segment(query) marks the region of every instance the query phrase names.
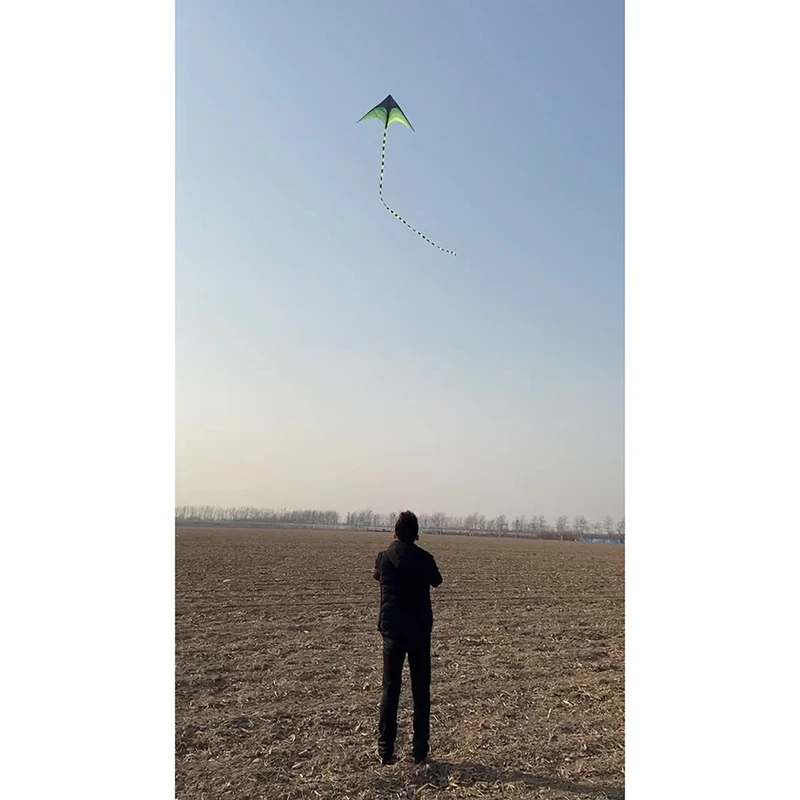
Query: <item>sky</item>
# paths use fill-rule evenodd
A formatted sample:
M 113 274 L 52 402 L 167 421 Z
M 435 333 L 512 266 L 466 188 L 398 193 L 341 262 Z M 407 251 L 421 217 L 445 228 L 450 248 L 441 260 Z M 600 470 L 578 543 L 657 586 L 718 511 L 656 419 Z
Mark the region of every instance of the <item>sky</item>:
M 176 29 L 176 503 L 386 511 L 403 508 L 461 514 L 619 517 L 624 514 L 624 5 L 622 0 L 508 0 L 499 5 L 455 0 L 389 2 L 304 0 L 178 0 Z M 416 130 L 393 124 L 389 130 L 384 197 L 406 220 L 458 257 L 433 249 L 387 213 L 378 197 L 382 125 L 358 119 L 391 92 Z

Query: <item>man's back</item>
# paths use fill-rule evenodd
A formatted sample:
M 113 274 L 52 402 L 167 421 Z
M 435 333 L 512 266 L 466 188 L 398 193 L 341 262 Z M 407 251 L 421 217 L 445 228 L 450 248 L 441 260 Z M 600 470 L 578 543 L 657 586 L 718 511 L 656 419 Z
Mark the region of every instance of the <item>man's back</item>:
M 416 637 L 429 635 L 432 629 L 433 619 L 429 588 L 440 586 L 442 579 L 433 556 L 413 543 L 395 541 L 387 549 L 378 554 L 373 577 L 380 581 L 381 599 L 378 629 L 384 634 Z

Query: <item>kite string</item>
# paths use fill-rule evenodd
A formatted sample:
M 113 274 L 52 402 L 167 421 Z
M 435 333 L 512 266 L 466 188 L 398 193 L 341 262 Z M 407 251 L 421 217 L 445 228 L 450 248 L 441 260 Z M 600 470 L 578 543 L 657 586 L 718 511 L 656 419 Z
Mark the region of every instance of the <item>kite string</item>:
M 403 224 L 431 245 L 435 247 L 442 252 L 455 256 L 456 253 L 441 247 L 411 225 L 392 209 L 388 206 L 384 199 L 382 194 L 383 188 L 388 127 L 384 127 L 382 146 L 381 164 L 379 190 L 379 194 L 381 201 L 385 208 Z

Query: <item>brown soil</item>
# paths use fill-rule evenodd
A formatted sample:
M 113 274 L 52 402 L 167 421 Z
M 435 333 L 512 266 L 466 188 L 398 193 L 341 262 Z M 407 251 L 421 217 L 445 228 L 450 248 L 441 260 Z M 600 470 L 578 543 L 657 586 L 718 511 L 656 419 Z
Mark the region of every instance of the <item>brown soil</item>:
M 376 729 L 381 680 L 381 648 L 376 626 L 379 589 L 371 574 L 376 553 L 391 541 L 387 534 L 225 529 L 177 529 L 176 546 L 176 797 L 182 800 L 281 798 L 467 798 L 532 797 L 567 800 L 624 798 L 624 546 L 423 535 L 420 544 L 435 555 L 445 582 L 433 593 L 434 615 L 431 759 L 419 768 L 408 759 L 411 724 L 410 688 L 406 664 L 400 706 L 397 763 L 382 768 L 376 758 Z

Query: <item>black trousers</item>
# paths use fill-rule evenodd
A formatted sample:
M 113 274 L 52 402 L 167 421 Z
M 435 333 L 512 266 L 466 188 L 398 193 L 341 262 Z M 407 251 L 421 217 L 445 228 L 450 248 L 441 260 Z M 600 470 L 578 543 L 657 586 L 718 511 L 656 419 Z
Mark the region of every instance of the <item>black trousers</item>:
M 417 759 L 428 756 L 430 729 L 431 638 L 429 634 L 412 638 L 383 633 L 383 671 L 382 694 L 380 705 L 378 747 L 380 754 L 387 756 L 392 754 L 397 732 L 397 714 L 401 688 L 402 670 L 406 656 L 408 656 L 413 702 L 413 754 Z

